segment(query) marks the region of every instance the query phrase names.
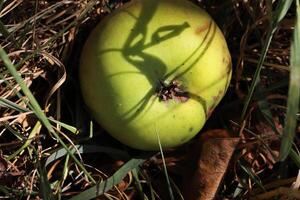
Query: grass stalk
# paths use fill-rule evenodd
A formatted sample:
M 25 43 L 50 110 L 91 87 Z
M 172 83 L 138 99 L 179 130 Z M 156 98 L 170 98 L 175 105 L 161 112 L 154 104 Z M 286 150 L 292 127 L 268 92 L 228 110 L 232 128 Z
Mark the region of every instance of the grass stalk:
M 291 46 L 290 67 L 290 78 L 288 96 L 287 105 L 287 109 L 285 123 L 282 139 L 279 160 L 284 161 L 288 156 L 291 150 L 296 130 L 297 122 L 297 114 L 299 109 L 300 93 L 300 35 L 300 13 L 299 0 L 296 0 L 296 22 Z
M 37 117 L 47 129 L 50 133 L 54 135 L 54 136 L 63 147 L 73 159 L 74 161 L 79 167 L 94 184 L 96 183 L 96 182 L 81 163 L 70 150 L 67 146 L 55 131 L 46 116 L 43 112 L 40 106 L 35 98 L 23 80 L 10 60 L 7 54 L 1 46 L 0 47 L 0 57 L 3 61 L 8 70 L 14 78 L 21 88 L 22 90 L 29 100 L 31 107 L 32 105 L 33 111 Z

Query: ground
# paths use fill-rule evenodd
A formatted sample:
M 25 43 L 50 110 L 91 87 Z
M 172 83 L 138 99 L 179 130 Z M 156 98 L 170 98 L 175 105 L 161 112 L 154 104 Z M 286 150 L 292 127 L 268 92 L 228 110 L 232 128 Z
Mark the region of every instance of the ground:
M 193 2 L 204 9 L 213 17 L 224 34 L 229 47 L 233 63 L 233 76 L 228 90 L 222 101 L 214 111 L 205 126 L 193 140 L 180 147 L 159 152 L 143 152 L 126 147 L 111 137 L 92 118 L 82 100 L 78 82 L 78 61 L 83 43 L 96 23 L 128 1 L 114 0 L 65 0 L 59 1 L 41 0 L 0 1 L 0 178 L 0 199 L 87 199 L 91 198 L 104 199 L 173 199 L 234 199 L 300 199 L 298 170 L 300 166 L 299 148 L 299 77 L 299 59 L 294 55 L 299 55 L 299 21 L 296 11 L 299 1 L 278 0 L 242 1 L 216 1 L 201 0 Z

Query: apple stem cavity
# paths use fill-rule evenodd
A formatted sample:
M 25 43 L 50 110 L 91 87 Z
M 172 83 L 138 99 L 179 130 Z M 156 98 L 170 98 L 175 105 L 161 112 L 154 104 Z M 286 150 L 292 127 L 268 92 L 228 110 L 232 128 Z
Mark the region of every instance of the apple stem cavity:
M 183 89 L 181 84 L 179 81 L 175 80 L 174 80 L 168 83 L 160 79 L 156 90 L 156 94 L 159 99 L 159 101 L 163 101 L 165 102 L 173 99 L 183 103 L 184 102 L 186 102 L 189 98 L 189 93 Z

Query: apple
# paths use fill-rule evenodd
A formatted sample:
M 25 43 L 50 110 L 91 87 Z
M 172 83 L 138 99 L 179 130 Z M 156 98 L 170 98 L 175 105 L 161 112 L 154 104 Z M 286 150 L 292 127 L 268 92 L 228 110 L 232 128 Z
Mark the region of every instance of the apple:
M 112 136 L 123 143 L 133 148 L 144 150 L 159 150 L 159 140 L 163 148 L 174 147 L 185 143 L 194 137 L 201 129 L 213 110 L 220 101 L 227 89 L 231 78 L 231 57 L 224 36 L 210 16 L 203 10 L 192 3 L 185 0 L 134 0 L 115 11 L 104 19 L 97 25 L 88 38 L 83 48 L 80 61 L 79 77 L 83 98 L 96 121 Z

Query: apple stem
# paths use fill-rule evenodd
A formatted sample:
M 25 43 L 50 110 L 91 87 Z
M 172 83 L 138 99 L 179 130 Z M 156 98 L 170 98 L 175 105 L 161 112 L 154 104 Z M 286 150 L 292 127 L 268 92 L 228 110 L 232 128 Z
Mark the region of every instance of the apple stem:
M 159 80 L 159 82 L 158 86 L 156 90 L 156 93 L 159 98 L 160 101 L 167 101 L 173 99 L 179 100 L 181 102 L 186 102 L 189 98 L 188 92 L 184 91 L 181 86 L 180 82 L 176 80 L 172 80 L 171 82 L 167 83 L 165 81 L 161 80 Z

